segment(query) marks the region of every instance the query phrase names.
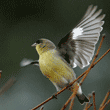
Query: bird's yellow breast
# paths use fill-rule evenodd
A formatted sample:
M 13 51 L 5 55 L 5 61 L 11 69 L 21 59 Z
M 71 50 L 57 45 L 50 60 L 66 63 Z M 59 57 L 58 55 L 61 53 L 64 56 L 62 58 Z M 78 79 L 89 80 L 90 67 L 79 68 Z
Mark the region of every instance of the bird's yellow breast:
M 40 69 L 44 75 L 52 81 L 52 82 L 59 83 L 63 81 L 63 79 L 67 80 L 69 83 L 74 77 L 75 79 L 75 76 L 73 72 L 73 70 L 66 62 L 62 60 L 60 56 L 58 55 L 56 50 L 50 50 L 46 52 L 41 55 L 40 56 L 39 61 Z

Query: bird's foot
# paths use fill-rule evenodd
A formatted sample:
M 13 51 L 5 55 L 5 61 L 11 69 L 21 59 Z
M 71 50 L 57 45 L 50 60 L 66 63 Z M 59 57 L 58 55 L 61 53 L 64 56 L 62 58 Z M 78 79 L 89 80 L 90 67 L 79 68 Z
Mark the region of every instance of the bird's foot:
M 53 99 L 57 99 L 57 95 L 54 95 L 57 93 L 55 92 L 52 96 Z

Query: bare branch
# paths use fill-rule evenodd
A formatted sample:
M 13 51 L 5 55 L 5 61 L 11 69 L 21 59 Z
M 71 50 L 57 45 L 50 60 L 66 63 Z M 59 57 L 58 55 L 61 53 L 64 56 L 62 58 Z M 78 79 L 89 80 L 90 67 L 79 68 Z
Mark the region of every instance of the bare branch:
M 62 109 L 60 110 L 64 110 L 67 106 L 71 100 L 71 99 L 75 98 L 75 97 L 77 93 L 77 91 L 79 87 L 78 83 L 77 85 L 76 83 L 75 88 L 73 93 L 64 105 Z
M 92 103 L 87 107 L 88 108 L 84 110 L 88 110 L 92 105 L 93 107 L 93 103 Z
M 72 110 L 72 108 L 74 104 L 74 99 L 72 99 L 70 105 L 69 110 Z
M 105 103 L 106 104 L 102 106 L 99 110 L 104 110 L 105 107 L 110 103 L 110 99 Z
M 86 103 L 85 108 L 84 106 L 84 110 L 86 110 L 88 106 L 89 103 Z M 90 100 L 92 96 L 91 94 L 88 95 L 89 100 L 90 102 Z
M 110 89 L 105 96 L 105 97 L 101 105 L 100 106 L 100 110 L 103 105 L 104 107 L 105 102 L 107 101 L 108 97 L 110 94 Z
M 95 92 L 92 93 L 93 97 L 93 102 L 94 110 L 96 110 L 95 98 Z
M 109 48 L 96 62 L 93 64 L 95 65 L 107 54 L 110 50 Z

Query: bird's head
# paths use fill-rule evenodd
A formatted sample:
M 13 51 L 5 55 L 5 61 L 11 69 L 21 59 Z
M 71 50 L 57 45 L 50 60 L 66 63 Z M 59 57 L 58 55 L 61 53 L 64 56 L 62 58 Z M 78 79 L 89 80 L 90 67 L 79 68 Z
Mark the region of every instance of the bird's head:
M 52 49 L 55 49 L 56 47 L 54 44 L 54 43 L 47 39 L 42 38 L 38 40 L 33 44 L 32 43 L 32 47 L 35 47 L 39 55 L 40 55 L 45 52 Z

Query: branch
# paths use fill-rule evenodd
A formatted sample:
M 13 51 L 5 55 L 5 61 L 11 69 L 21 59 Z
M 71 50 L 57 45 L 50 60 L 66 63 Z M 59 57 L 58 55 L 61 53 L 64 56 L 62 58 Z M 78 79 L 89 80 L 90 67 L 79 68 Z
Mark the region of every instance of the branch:
M 96 110 L 95 98 L 95 92 L 92 93 L 93 97 L 93 102 L 94 110 Z
M 44 106 L 41 106 L 40 110 L 43 110 Z
M 96 62 L 93 64 L 95 65 L 107 54 L 110 50 L 109 48 Z
M 105 107 L 110 103 L 110 99 L 104 104 L 106 105 L 102 106 L 103 107 L 98 110 L 104 110 Z
M 88 108 L 84 110 L 88 110 L 92 105 L 93 107 L 93 103 L 92 103 L 87 107 Z
M 11 77 L 4 85 L 0 90 L 0 95 L 1 95 L 5 92 L 15 83 L 16 79 L 15 77 Z
M 72 108 L 74 104 L 74 99 L 72 99 L 70 105 L 69 110 L 72 110 Z
M 88 106 L 89 103 L 86 103 L 85 108 L 84 106 L 84 110 L 86 110 Z M 90 93 L 88 96 L 89 102 L 92 96 Z
M 106 101 L 107 101 L 108 97 L 110 94 L 110 89 L 105 96 L 104 100 L 103 100 L 102 104 L 101 104 L 99 109 L 103 108 L 102 107 L 102 105 L 103 107 Z
M 75 89 L 73 93 L 64 105 L 62 109 L 60 110 L 64 110 L 67 106 L 71 100 L 71 99 L 75 98 L 75 97 L 77 93 L 77 89 L 78 91 L 79 85 L 77 83 L 75 86 Z

